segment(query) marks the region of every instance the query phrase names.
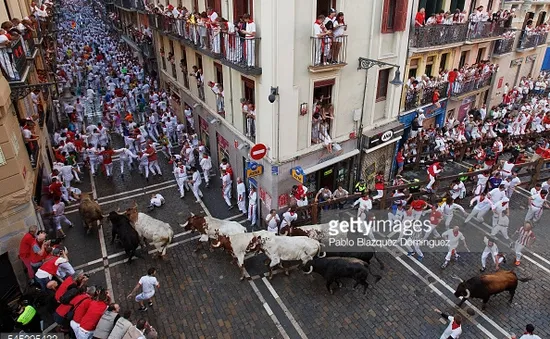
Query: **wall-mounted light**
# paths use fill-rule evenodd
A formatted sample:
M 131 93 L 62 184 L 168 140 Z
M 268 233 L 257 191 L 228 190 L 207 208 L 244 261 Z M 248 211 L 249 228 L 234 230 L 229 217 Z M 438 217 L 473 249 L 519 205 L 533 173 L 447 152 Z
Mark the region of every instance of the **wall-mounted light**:
M 270 92 L 270 96 L 269 94 L 268 99 L 270 103 L 274 103 L 276 99 L 276 98 L 279 94 L 278 91 L 278 87 L 271 87 Z
M 219 121 L 221 120 L 219 120 L 215 118 L 211 119 L 209 122 L 211 123 L 209 124 L 216 125 L 222 123 Z

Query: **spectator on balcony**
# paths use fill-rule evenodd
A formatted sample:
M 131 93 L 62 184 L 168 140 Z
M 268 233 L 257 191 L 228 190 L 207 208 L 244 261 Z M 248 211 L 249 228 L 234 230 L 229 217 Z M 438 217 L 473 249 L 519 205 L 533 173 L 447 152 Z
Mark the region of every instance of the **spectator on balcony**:
M 452 16 L 452 18 L 453 24 L 457 24 L 461 23 L 461 13 L 460 9 L 456 9 Z
M 213 8 L 209 7 L 208 9 L 207 7 L 207 15 L 210 22 L 216 22 L 218 18 L 218 14 L 217 13 Z
M 203 75 L 203 71 L 195 65 L 195 66 L 192 67 L 192 73 L 190 73 L 190 76 L 192 76 L 196 78 L 197 82 L 197 86 L 199 98 L 204 101 L 204 85 L 203 80 L 204 82 Z
M 442 24 L 447 25 L 453 25 L 453 15 L 448 11 L 444 14 L 444 18 Z
M 325 15 L 319 15 L 313 25 L 314 46 L 315 50 L 314 61 L 314 65 L 322 65 L 320 64 L 325 61 L 323 59 L 325 48 L 325 37 L 330 34 L 326 29 L 323 23 L 325 19 Z
M 256 67 L 255 58 L 255 47 L 256 27 L 250 15 L 251 14 L 244 14 L 243 19 L 245 23 L 245 29 L 239 32 L 244 35 L 244 56 L 246 60 L 246 67 Z
M 347 29 L 347 25 L 344 20 L 344 12 L 339 12 L 336 16 L 333 22 L 333 27 L 332 32 L 333 36 L 332 49 L 332 58 L 333 62 L 344 62 L 343 58 L 340 58 L 340 52 L 343 42 L 344 38 L 343 37 Z
M 319 138 L 321 142 L 322 142 L 329 153 L 332 153 L 332 140 L 330 136 L 330 121 L 331 120 L 327 119 L 325 120 L 321 120 L 319 130 Z
M 415 18 L 415 27 L 423 27 L 425 24 L 426 19 L 425 16 L 425 8 L 420 8 L 420 10 L 416 13 Z
M 320 113 L 316 112 L 312 115 L 312 122 L 311 139 L 314 144 L 320 143 L 320 139 L 319 135 L 320 131 L 320 126 L 322 119 Z
M 445 12 L 442 10 L 440 10 L 436 15 L 436 24 L 443 24 L 445 17 Z
M 221 52 L 221 29 L 220 22 L 217 20 L 214 21 L 210 21 L 211 33 L 210 31 L 211 37 L 210 36 L 211 42 L 211 48 L 213 53 L 220 54 Z
M 437 23 L 437 17 L 435 13 L 432 13 L 430 17 L 428 18 L 426 22 L 426 26 L 430 26 L 438 24 Z

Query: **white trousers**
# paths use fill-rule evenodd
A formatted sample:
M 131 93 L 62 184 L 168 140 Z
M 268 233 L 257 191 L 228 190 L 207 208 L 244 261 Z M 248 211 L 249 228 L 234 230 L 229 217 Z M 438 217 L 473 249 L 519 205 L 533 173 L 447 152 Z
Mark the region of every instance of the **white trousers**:
M 444 215 L 445 223 L 446 228 L 449 229 L 449 227 L 452 221 L 454 214 L 452 213 L 450 214 L 446 214 Z
M 422 257 L 424 256 L 422 251 L 421 251 L 420 247 L 418 243 L 416 243 L 412 246 L 414 246 L 414 252 L 416 252 L 418 256 Z M 410 245 L 406 244 L 405 247 L 406 247 L 408 252 L 412 253 L 413 252 L 413 248 Z M 410 240 L 414 240 L 411 238 L 407 239 Z
M 223 196 L 226 203 L 230 208 L 231 206 L 231 200 L 230 202 L 231 196 L 231 185 L 227 185 L 224 189 L 223 192 Z
M 247 214 L 248 212 L 246 208 L 246 201 L 243 199 L 242 201 L 238 201 L 237 206 L 238 204 L 238 208 L 243 214 Z
M 198 183 L 194 183 L 192 189 L 193 193 L 197 201 L 201 200 L 200 199 L 203 195 L 199 188 L 200 184 Z
M 495 227 L 494 225 L 491 232 L 491 236 L 496 236 L 499 232 L 502 233 L 502 234 L 505 239 L 509 239 L 508 232 L 508 227 L 502 226 L 497 224 Z
M 140 163 L 139 168 L 139 172 L 141 173 L 145 172 L 145 177 L 148 178 L 149 174 L 149 165 L 147 164 Z
M 437 231 L 436 227 L 437 226 L 430 223 L 430 229 L 426 231 L 426 232 L 423 238 L 424 240 L 428 239 L 431 233 L 435 233 L 433 234 L 437 237 L 441 237 L 440 233 Z
M 120 168 L 121 174 L 124 174 L 124 169 L 126 163 L 130 172 L 132 169 L 132 160 L 131 158 L 125 159 L 120 158 Z
M 153 175 L 156 175 L 158 171 L 159 176 L 160 175 L 162 175 L 162 173 L 160 167 L 158 163 L 158 160 L 154 160 L 149 162 L 149 168 Z M 155 170 L 156 168 L 156 172 Z
M 530 206 L 525 218 L 525 221 L 531 221 L 536 222 L 541 218 L 543 210 L 542 209 L 531 205 L 532 206 Z
M 486 188 L 486 184 L 478 184 L 475 189 L 474 191 L 474 195 L 477 196 L 484 192 Z
M 486 261 L 488 256 L 491 255 L 495 264 L 497 263 L 497 258 L 495 254 L 487 247 L 486 247 L 482 253 L 481 260 L 482 267 L 485 268 L 486 266 Z M 503 258 L 499 257 L 498 259 L 499 265 L 503 260 Z
M 111 164 L 104 164 L 106 172 L 107 177 L 108 176 L 112 176 L 113 164 L 114 163 L 109 163 Z
M 252 222 L 250 223 L 253 225 L 255 225 L 257 220 L 256 211 L 256 204 L 249 203 L 248 210 L 248 220 Z
M 522 255 L 522 251 L 524 247 L 524 245 L 523 245 L 517 241 L 515 243 L 515 247 L 514 249 L 516 253 L 516 259 L 517 261 L 521 260 Z
M 459 257 L 457 251 L 456 253 L 456 248 L 452 248 L 450 246 L 447 254 L 445 258 L 445 261 L 450 261 L 451 257 L 453 254 L 454 251 L 455 259 Z
M 72 225 L 71 221 L 69 221 L 65 215 L 60 215 L 58 216 L 54 216 L 54 224 L 56 228 L 56 230 L 61 230 L 62 228 L 62 224 L 60 223 L 66 223 L 64 224 Z
M 187 183 L 187 182 L 186 178 L 177 178 L 176 180 L 179 188 L 180 196 L 183 197 L 184 197 L 185 193 L 185 188 L 188 188 Z
M 426 185 L 426 189 L 432 189 L 432 185 L 434 184 L 436 179 L 435 176 L 433 176 L 429 174 L 429 182 L 427 186 Z
M 152 198 L 150 201 L 151 205 L 156 206 L 154 207 L 159 207 L 163 205 L 165 201 L 165 199 L 163 198 Z
M 465 220 L 465 223 L 469 222 L 472 218 L 474 218 L 480 222 L 483 222 L 484 218 L 483 220 L 484 215 L 490 210 L 487 208 L 482 209 L 475 206 Z
M 208 184 L 210 180 L 210 175 L 211 169 L 203 169 L 204 181 L 205 179 L 206 184 Z

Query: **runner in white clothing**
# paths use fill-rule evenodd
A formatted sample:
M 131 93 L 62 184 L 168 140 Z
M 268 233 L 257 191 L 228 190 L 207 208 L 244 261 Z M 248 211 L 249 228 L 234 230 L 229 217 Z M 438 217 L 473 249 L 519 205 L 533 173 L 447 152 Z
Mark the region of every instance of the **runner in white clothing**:
M 485 272 L 486 268 L 486 261 L 488 256 L 491 255 L 495 264 L 495 271 L 498 271 L 500 263 L 505 263 L 505 259 L 504 255 L 500 254 L 497 246 L 494 240 L 495 239 L 484 237 L 485 248 L 482 253 L 481 260 L 482 268 L 481 266 L 480 272 Z
M 501 200 L 506 196 L 506 188 L 505 184 L 500 184 L 498 188 L 495 188 L 491 190 L 488 194 L 489 199 L 495 204 Z
M 297 214 L 292 207 L 290 208 L 289 208 L 287 212 L 286 212 L 282 215 L 283 219 L 280 225 L 280 228 L 282 228 L 286 226 L 291 226 L 293 221 L 296 221 L 298 216 Z
M 225 201 L 228 206 L 228 209 L 232 209 L 233 205 L 231 203 L 231 194 L 232 182 L 230 174 L 225 171 L 227 170 L 222 170 L 222 194 Z
M 450 229 L 442 233 L 442 237 L 447 240 L 449 240 L 448 248 L 448 252 L 445 258 L 445 260 L 441 267 L 443 269 L 447 267 L 450 261 L 453 254 L 454 254 L 455 260 L 459 261 L 458 260 L 460 256 L 458 254 L 456 250 L 459 244 L 459 241 L 463 241 L 464 246 L 469 252 L 469 250 L 466 244 L 464 235 L 460 231 L 460 227 L 456 226 L 452 229 Z
M 277 214 L 275 209 L 272 209 L 265 219 L 267 224 L 267 229 L 269 232 L 276 233 L 279 231 L 278 226 L 280 222 L 280 218 Z
M 357 213 L 357 217 L 363 220 L 366 220 L 366 215 L 372 208 L 372 201 L 367 193 L 364 193 L 361 198 L 357 199 L 353 204 L 352 207 L 354 207 L 359 204 L 358 212 Z
M 449 321 L 449 324 L 443 333 L 440 337 L 440 339 L 455 339 L 459 338 L 462 333 L 462 329 L 461 325 L 462 321 L 462 317 L 460 314 L 456 314 L 454 317 L 440 311 L 439 309 L 435 308 L 435 312 L 439 313 L 443 318 Z
M 209 186 L 210 176 L 210 172 L 212 168 L 212 161 L 209 155 L 205 153 L 200 161 L 200 167 L 202 168 L 205 182 L 207 189 Z
M 536 223 L 541 218 L 544 206 L 549 207 L 548 201 L 546 199 L 547 191 L 541 190 L 540 193 L 534 194 L 529 198 L 529 208 L 524 221 L 532 221 Z
M 251 185 L 248 200 L 248 221 L 250 221 L 253 226 L 256 224 L 256 219 L 257 209 L 256 204 L 257 206 L 257 195 L 256 188 L 252 186 Z
M 179 161 L 176 168 L 174 168 L 174 173 L 179 189 L 180 194 L 180 198 L 184 198 L 185 193 L 185 189 L 188 189 L 187 185 L 188 179 L 188 177 L 186 169 L 183 163 Z
M 511 176 L 507 177 L 506 180 L 508 183 L 508 187 L 506 191 L 506 196 L 510 199 L 515 191 L 516 191 L 516 187 L 518 187 L 521 183 L 521 181 L 519 177 L 517 172 L 513 171 Z
M 445 225 L 448 230 L 449 228 L 451 223 L 454 215 L 454 211 L 459 209 L 462 213 L 466 214 L 466 212 L 463 207 L 455 203 L 453 199 L 452 198 L 448 198 L 444 204 L 439 207 L 439 209 L 442 213 L 445 220 Z
M 124 176 L 124 169 L 126 163 L 130 171 L 132 171 L 132 165 L 133 159 L 138 159 L 140 158 L 127 148 L 121 148 L 113 151 L 116 154 L 120 154 L 120 164 L 121 178 L 125 177 Z
M 201 183 L 201 176 L 198 170 L 194 167 L 192 167 L 191 169 L 192 175 L 192 179 L 188 181 L 192 186 L 192 190 L 194 195 L 196 199 L 196 203 L 200 203 L 203 196 L 203 195 L 199 188 Z
M 148 301 L 148 305 L 149 307 L 153 306 L 152 298 L 155 294 L 155 290 L 159 288 L 160 284 L 155 276 L 156 272 L 156 268 L 149 268 L 146 276 L 142 276 L 137 284 L 132 291 L 127 297 L 129 299 L 135 295 L 135 301 L 140 304 L 139 311 L 145 311 L 149 308 L 144 305 L 144 301 Z M 136 293 L 141 287 L 142 293 L 136 295 Z
M 468 223 L 471 219 L 475 217 L 478 222 L 483 222 L 483 218 L 486 213 L 493 208 L 493 204 L 491 200 L 486 197 L 484 193 L 481 193 L 480 195 L 473 198 L 470 202 L 470 206 L 471 208 L 475 202 L 476 205 L 465 220 L 464 223 Z
M 238 203 L 237 203 L 239 210 L 242 214 L 247 215 L 246 202 L 246 187 L 244 183 L 240 177 L 238 178 L 237 179 L 237 199 Z

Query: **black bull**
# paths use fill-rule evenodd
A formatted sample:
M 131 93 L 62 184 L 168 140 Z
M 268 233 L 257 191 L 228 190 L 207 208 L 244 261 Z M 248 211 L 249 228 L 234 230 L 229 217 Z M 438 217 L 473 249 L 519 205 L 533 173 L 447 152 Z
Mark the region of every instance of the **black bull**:
M 307 262 L 303 269 L 303 271 L 307 273 L 315 272 L 325 277 L 327 290 L 333 295 L 334 292 L 331 286 L 335 281 L 341 288 L 342 284 L 340 281 L 341 278 L 350 278 L 355 280 L 354 290 L 360 283 L 364 287 L 363 292 L 365 295 L 368 286 L 367 277 L 370 272 L 369 265 L 364 261 L 354 258 L 347 258 L 334 257 L 330 258 L 316 258 Z M 376 279 L 375 283 L 381 279 L 381 276 L 372 274 Z
M 137 247 L 140 245 L 140 238 L 137 232 L 133 227 L 130 222 L 127 216 L 113 211 L 114 212 L 110 212 L 109 217 L 112 227 L 112 243 L 114 243 L 116 237 L 118 238 L 128 256 L 128 262 L 129 264 L 134 256 L 140 257 L 136 252 Z
M 367 263 L 368 264 L 370 264 L 370 260 L 373 258 L 377 261 L 380 266 L 380 270 L 384 270 L 384 265 L 382 261 L 377 257 L 376 252 L 332 252 L 328 251 L 325 253 L 327 253 L 326 257 L 339 257 L 356 258 L 361 260 Z
M 510 304 L 513 300 L 517 286 L 519 281 L 524 282 L 531 280 L 531 278 L 518 278 L 515 272 L 502 270 L 495 273 L 482 275 L 480 276 L 471 278 L 466 281 L 463 281 L 459 278 L 455 277 L 461 281 L 454 294 L 458 298 L 462 298 L 459 307 L 467 300 L 473 298 L 478 298 L 483 300 L 482 309 L 484 309 L 491 296 L 507 290 L 510 294 Z

